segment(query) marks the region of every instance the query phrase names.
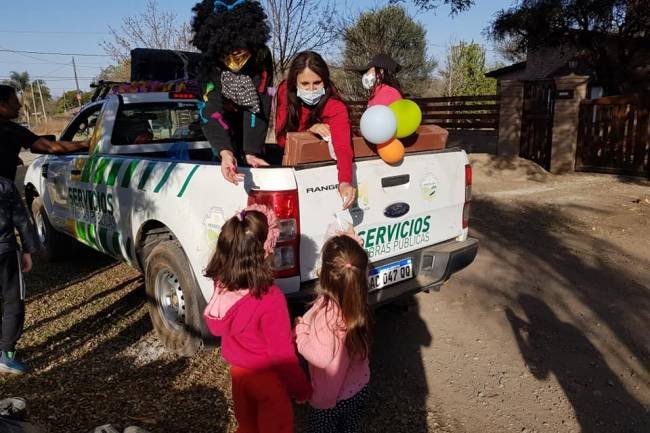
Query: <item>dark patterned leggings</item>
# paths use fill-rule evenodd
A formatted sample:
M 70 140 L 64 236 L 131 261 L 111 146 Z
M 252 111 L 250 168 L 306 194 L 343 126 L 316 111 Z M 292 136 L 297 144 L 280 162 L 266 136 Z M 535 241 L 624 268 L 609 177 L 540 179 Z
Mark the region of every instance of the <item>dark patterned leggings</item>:
M 361 430 L 361 415 L 368 398 L 368 386 L 366 386 L 350 399 L 339 401 L 334 408 L 328 409 L 318 409 L 312 408 L 308 420 L 308 433 L 359 433 Z

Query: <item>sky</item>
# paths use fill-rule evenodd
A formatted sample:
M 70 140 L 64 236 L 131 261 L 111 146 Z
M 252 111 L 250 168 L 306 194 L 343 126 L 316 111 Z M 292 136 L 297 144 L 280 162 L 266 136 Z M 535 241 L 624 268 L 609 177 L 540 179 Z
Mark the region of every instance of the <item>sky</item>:
M 11 71 L 28 71 L 32 79 L 43 79 L 49 86 L 54 96 L 60 96 L 63 92 L 75 88 L 71 54 L 75 54 L 80 87 L 85 91 L 89 90 L 89 85 L 104 67 L 112 63 L 99 44 L 105 40 L 110 40 L 109 27 L 119 28 L 123 17 L 136 14 L 144 9 L 145 0 L 80 1 L 76 0 L 24 0 L 20 1 L 0 0 L 4 25 L 0 29 L 0 50 L 19 50 L 41 52 L 58 52 L 66 55 L 52 55 L 0 52 L 0 81 L 7 78 Z M 409 11 L 427 30 L 429 52 L 441 65 L 445 59 L 446 46 L 453 40 L 476 41 L 488 47 L 488 62 L 496 61 L 496 54 L 482 33 L 498 9 L 509 7 L 513 0 L 476 0 L 475 6 L 467 12 L 450 18 L 448 7 L 442 6 L 434 12 L 422 12 L 409 6 Z M 178 15 L 179 22 L 190 20 L 192 7 L 197 0 L 158 0 L 161 9 L 173 11 Z M 341 10 L 364 10 L 387 3 L 380 0 L 335 0 Z

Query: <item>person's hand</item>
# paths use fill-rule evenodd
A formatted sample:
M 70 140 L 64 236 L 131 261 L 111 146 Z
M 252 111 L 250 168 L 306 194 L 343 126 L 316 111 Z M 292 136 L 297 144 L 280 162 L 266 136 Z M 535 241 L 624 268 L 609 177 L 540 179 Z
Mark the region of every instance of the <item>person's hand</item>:
M 318 135 L 322 138 L 330 137 L 331 133 L 329 125 L 320 123 L 317 123 L 312 126 L 309 130 L 311 132 Z
M 362 247 L 364 242 L 362 238 L 357 234 L 352 224 L 349 224 L 349 225 L 346 231 L 339 231 L 338 234 L 347 236 L 353 239 L 354 240 Z
M 220 152 L 221 162 L 221 171 L 224 178 L 229 182 L 235 185 L 244 180 L 244 175 L 237 172 L 237 162 L 235 157 L 231 150 L 224 150 Z
M 23 253 L 22 255 L 22 259 L 21 268 L 23 273 L 27 273 L 31 271 L 33 266 L 32 258 L 30 253 Z
M 343 209 L 349 208 L 356 199 L 356 190 L 349 182 L 344 182 L 339 185 L 339 193 L 343 201 Z
M 262 167 L 266 167 L 270 165 L 263 159 L 251 154 L 246 154 L 245 158 L 248 165 L 249 165 L 254 168 Z

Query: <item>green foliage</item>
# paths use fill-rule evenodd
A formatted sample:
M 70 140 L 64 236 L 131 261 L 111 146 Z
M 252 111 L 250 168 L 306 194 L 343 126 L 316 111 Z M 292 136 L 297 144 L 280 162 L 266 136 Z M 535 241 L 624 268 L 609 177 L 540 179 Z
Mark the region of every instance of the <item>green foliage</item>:
M 520 54 L 547 47 L 568 48 L 577 51 L 585 70 L 593 69 L 597 78 L 602 84 L 609 85 L 612 90 L 624 90 L 625 84 L 641 78 L 636 76 L 638 64 L 639 52 L 647 55 L 650 44 L 650 1 L 644 0 L 520 0 L 513 7 L 498 11 L 489 29 L 490 36 L 498 43 L 512 41 L 516 44 L 513 48 Z M 641 81 L 650 79 L 647 75 Z
M 441 72 L 441 76 L 444 82 L 444 94 L 447 96 L 464 96 L 494 94 L 496 93 L 496 80 L 484 76 L 487 71 L 486 62 L 486 53 L 485 48 L 475 42 L 467 43 L 462 41 L 459 43 L 451 46 L 448 52 L 446 63 L 446 68 Z
M 60 114 L 65 113 L 67 108 L 68 112 L 73 109 L 77 109 L 79 105 L 77 99 L 77 90 L 72 90 L 66 92 L 59 98 L 55 102 L 54 109 L 55 113 Z M 82 92 L 81 105 L 85 104 L 89 102 L 94 92 Z
M 398 77 L 404 92 L 414 96 L 422 95 L 426 90 L 431 75 L 436 66 L 436 61 L 427 56 L 426 31 L 423 26 L 410 17 L 402 6 L 389 6 L 383 8 L 363 13 L 358 17 L 355 23 L 344 30 L 343 39 L 345 44 L 343 58 L 343 71 L 355 70 L 366 65 L 373 56 L 379 53 L 387 53 L 403 67 Z M 357 99 L 368 96 L 366 91 L 361 87 L 361 75 L 357 73 L 340 72 L 335 75 L 341 76 L 337 82 L 348 97 Z
M 114 65 L 110 65 L 103 69 L 101 71 L 97 79 L 107 81 L 126 82 L 130 82 L 131 70 L 131 64 L 130 60 L 125 60 Z

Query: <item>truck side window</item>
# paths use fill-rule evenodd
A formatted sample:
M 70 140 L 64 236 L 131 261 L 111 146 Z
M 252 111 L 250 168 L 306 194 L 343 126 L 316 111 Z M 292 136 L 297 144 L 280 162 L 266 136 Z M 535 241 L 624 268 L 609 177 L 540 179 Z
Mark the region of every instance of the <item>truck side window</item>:
M 124 106 L 118 113 L 113 130 L 112 145 L 150 144 L 155 143 L 172 143 L 178 141 L 205 141 L 201 128 L 194 126 L 199 124 L 199 115 L 197 106 L 193 103 L 183 103 L 172 102 L 156 104 L 137 104 Z
M 70 141 L 81 141 L 86 140 L 92 137 L 97 120 L 102 108 L 102 104 L 99 104 L 88 108 L 81 112 L 72 122 L 61 137 L 61 140 Z

